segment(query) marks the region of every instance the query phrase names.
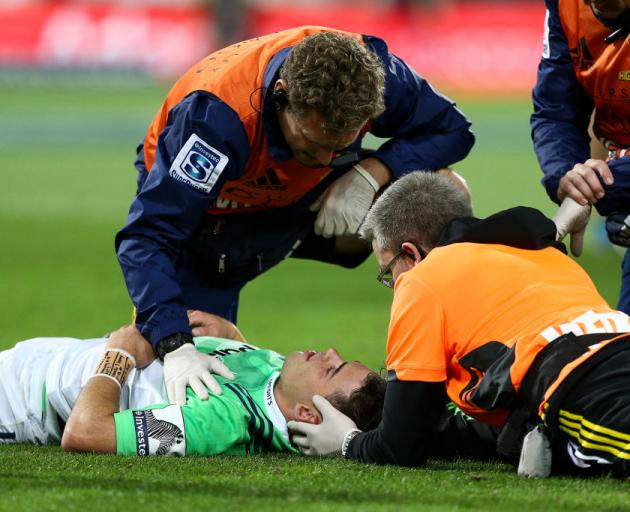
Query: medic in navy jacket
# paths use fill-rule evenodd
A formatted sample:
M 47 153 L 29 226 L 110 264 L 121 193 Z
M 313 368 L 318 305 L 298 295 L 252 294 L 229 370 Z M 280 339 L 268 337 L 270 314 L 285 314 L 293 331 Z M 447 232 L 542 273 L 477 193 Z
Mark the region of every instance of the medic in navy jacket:
M 370 160 L 388 171 L 387 180 L 369 179 L 363 171 L 357 179 L 370 189 L 372 196 L 385 182 L 417 169 L 439 170 L 466 157 L 474 142 L 469 122 L 452 101 L 441 95 L 400 59 L 389 53 L 385 42 L 372 36 L 351 35 L 380 59 L 385 71 L 384 111 L 338 148 L 318 148 L 329 153 L 320 166 L 305 166 L 296 161 L 296 149 L 286 142 L 277 113 L 287 106 L 286 84 L 279 79 L 280 68 L 296 44 L 310 34 L 335 31 L 318 27 L 302 27 L 239 43 L 211 55 L 192 67 L 172 89 L 139 150 L 135 165 L 139 172 L 137 197 L 133 200 L 126 225 L 116 236 L 117 252 L 131 298 L 137 310 L 136 325 L 162 356 L 187 342 L 191 332 L 186 309 L 210 311 L 235 323 L 239 293 L 244 284 L 287 257 L 308 258 L 354 268 L 370 254 L 366 246 L 355 252 L 342 249 L 339 234 L 354 235 L 359 225 L 341 231 L 322 224 L 313 228 L 322 215 L 308 209 L 322 194 L 349 176 L 356 161 L 369 171 Z M 367 132 L 390 139 L 368 155 L 361 148 L 362 136 Z M 355 193 L 350 189 L 340 205 L 350 203 Z
M 546 0 L 547 9 L 543 53 L 533 94 L 534 112 L 531 119 L 534 147 L 541 167 L 545 175 L 542 181 L 550 198 L 559 204 L 567 195 L 583 205 L 594 204 L 600 214 L 607 217 L 606 229 L 611 242 L 627 247 L 630 243 L 630 157 L 626 154 L 630 141 L 630 0 Z M 623 267 L 622 286 L 618 309 L 630 314 L 630 253 L 626 252 Z M 593 133 L 608 149 L 608 161 L 590 157 L 589 123 L 593 114 Z

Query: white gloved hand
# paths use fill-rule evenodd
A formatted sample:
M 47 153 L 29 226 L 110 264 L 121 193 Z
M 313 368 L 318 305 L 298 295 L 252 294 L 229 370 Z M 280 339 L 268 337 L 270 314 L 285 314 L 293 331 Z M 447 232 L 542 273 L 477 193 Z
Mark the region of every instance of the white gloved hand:
M 352 169 L 332 183 L 322 195 L 311 205 L 310 210 L 319 212 L 314 225 L 315 234 L 328 238 L 341 235 L 352 235 L 356 234 L 368 211 L 372 204 L 376 193 L 381 188 L 378 183 L 360 164 L 356 164 Z
M 316 425 L 304 422 L 288 421 L 288 427 L 292 434 L 292 441 L 300 448 L 301 452 L 307 455 L 327 455 L 333 453 L 341 453 L 343 443 L 347 434 L 352 431 L 358 430 L 355 422 L 333 407 L 327 399 L 319 395 L 313 396 L 313 402 L 322 415 L 322 423 Z
M 569 233 L 571 237 L 571 251 L 574 256 L 580 256 L 582 252 L 584 234 L 590 218 L 591 209 L 591 205 L 580 205 L 568 195 L 563 201 L 553 218 L 557 230 L 556 241 L 560 241 Z
M 234 374 L 218 358 L 199 352 L 192 343 L 186 343 L 177 349 L 165 355 L 164 360 L 164 378 L 170 403 L 182 406 L 186 404 L 186 387 L 190 386 L 199 398 L 203 400 L 209 399 L 206 387 L 214 394 L 221 395 L 222 391 L 218 383 L 211 375 L 211 371 L 228 379 L 234 379 Z

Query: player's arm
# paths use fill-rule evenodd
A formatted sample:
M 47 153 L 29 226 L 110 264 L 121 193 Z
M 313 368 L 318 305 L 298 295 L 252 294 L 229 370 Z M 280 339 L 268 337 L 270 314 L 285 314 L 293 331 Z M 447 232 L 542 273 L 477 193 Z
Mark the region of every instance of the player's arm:
M 61 443 L 64 451 L 73 452 L 116 453 L 116 432 L 114 420 L 114 414 L 118 411 L 121 388 L 133 368 L 147 366 L 154 358 L 152 348 L 133 325 L 119 329 L 112 334 L 106 344 L 104 353 L 93 377 L 89 379 L 81 392 L 66 424 Z
M 191 335 L 188 317 L 174 265 L 182 245 L 197 230 L 205 210 L 210 207 L 224 181 L 236 177 L 243 170 L 248 154 L 248 144 L 244 129 L 237 116 L 229 107 L 213 96 L 205 93 L 193 93 L 170 111 L 168 121 L 158 140 L 154 163 L 131 206 L 126 224 L 116 237 L 116 250 L 129 292 L 137 311 L 136 323 L 142 334 L 155 346 L 159 341 L 177 333 Z M 212 152 L 212 148 L 223 155 L 219 163 L 215 162 L 211 180 L 197 187 L 183 182 L 186 166 L 192 164 L 187 159 L 190 147 L 195 141 L 199 141 L 203 149 Z
M 545 37 L 543 53 L 538 70 L 537 81 L 533 91 L 533 100 L 534 112 L 531 117 L 532 137 L 536 154 L 540 165 L 545 175 L 542 181 L 550 198 L 558 204 L 567 192 L 559 191 L 561 179 L 577 165 L 584 165 L 590 158 L 590 141 L 588 131 L 588 124 L 593 108 L 593 102 L 577 81 L 572 64 L 567 41 L 559 17 L 557 0 L 546 0 L 547 12 L 545 23 Z
M 404 62 L 394 55 L 389 53 L 384 42 L 377 38 L 366 37 L 367 44 L 379 57 L 383 63 L 386 71 L 385 110 L 383 114 L 373 121 L 371 132 L 378 137 L 391 138 L 372 154 L 368 160 L 376 160 L 386 167 L 395 178 L 413 170 L 438 170 L 463 159 L 470 151 L 476 139 L 470 129 L 471 123 L 456 106 L 454 102 L 435 91 L 428 82 L 421 77 Z

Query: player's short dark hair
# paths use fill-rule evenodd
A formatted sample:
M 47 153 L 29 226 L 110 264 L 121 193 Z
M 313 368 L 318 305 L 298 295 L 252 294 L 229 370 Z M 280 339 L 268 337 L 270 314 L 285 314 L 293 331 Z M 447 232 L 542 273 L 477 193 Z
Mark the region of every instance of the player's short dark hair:
M 322 116 L 326 130 L 336 133 L 341 133 L 358 129 L 368 120 L 378 116 L 384 111 L 384 96 L 385 72 L 382 64 L 377 56 L 353 36 L 332 32 L 324 32 L 306 37 L 291 50 L 280 70 L 280 77 L 287 82 L 288 109 L 298 116 L 302 116 L 313 110 Z
M 382 415 L 386 386 L 386 380 L 375 373 L 371 371 L 362 382 L 361 386 L 353 391 L 349 396 L 345 396 L 340 392 L 336 392 L 326 397 L 331 404 L 341 412 L 353 420 L 356 424 L 358 429 L 365 431 L 374 429 L 379 425 Z

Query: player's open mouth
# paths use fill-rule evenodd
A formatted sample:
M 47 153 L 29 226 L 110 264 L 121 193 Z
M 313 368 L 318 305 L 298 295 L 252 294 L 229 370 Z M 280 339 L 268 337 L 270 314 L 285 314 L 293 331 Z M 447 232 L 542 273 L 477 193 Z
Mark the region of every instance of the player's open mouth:
M 305 354 L 304 355 L 305 361 L 311 360 L 309 359 L 314 356 L 317 353 L 314 351 L 307 351 L 303 353 Z

